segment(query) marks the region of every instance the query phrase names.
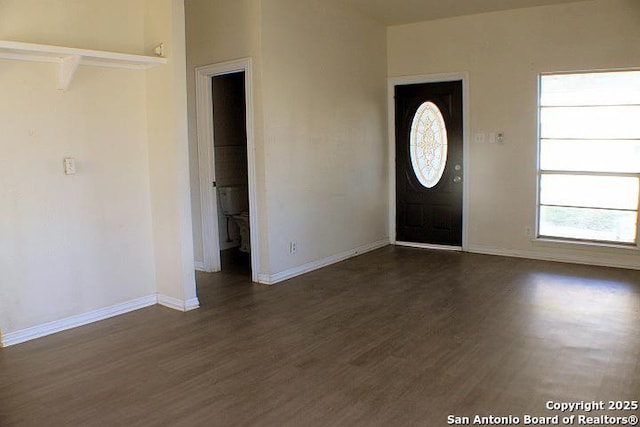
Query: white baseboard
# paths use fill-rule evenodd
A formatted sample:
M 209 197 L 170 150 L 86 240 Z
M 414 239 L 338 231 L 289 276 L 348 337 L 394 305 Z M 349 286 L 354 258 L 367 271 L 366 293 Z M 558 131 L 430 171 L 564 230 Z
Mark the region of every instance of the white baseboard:
M 477 245 L 469 245 L 466 249 L 467 252 L 491 255 L 493 255 L 522 258 L 548 261 L 569 263 L 609 267 L 640 270 L 640 265 L 637 263 L 632 263 L 618 262 L 605 259 L 601 257 L 574 255 L 563 254 L 560 256 L 553 254 L 546 255 L 535 252 L 511 249 L 505 249 L 489 247 Z
M 375 242 L 322 259 L 305 264 L 271 275 L 258 274 L 258 282 L 264 284 L 272 285 L 292 278 L 333 264 L 361 254 L 375 250 L 388 245 L 390 240 L 386 239 Z
M 182 300 L 167 296 L 168 295 L 158 294 L 157 297 L 157 303 L 163 306 L 176 310 L 185 312 L 193 310 L 199 308 L 199 302 L 198 298 L 194 298 L 189 300 Z
M 86 313 L 43 324 L 11 333 L 4 334 L 0 343 L 2 347 L 6 347 L 49 335 L 66 330 L 109 318 L 132 311 L 154 305 L 158 302 L 156 295 L 148 296 L 96 310 Z
M 102 320 L 136 310 L 158 304 L 174 309 L 185 312 L 199 308 L 199 300 L 195 298 L 185 301 L 159 294 L 148 296 L 74 316 L 10 333 L 4 334 L 0 337 L 0 347 L 6 347 L 49 335 Z
M 207 271 L 205 267 L 204 262 L 196 261 L 194 266 L 195 268 L 195 270 L 205 272 Z

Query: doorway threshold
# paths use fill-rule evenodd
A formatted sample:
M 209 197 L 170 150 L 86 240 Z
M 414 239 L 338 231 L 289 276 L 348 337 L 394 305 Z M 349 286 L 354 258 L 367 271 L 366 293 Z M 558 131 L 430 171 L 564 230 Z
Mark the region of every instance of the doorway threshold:
M 396 241 L 394 244 L 397 246 L 401 246 L 408 247 L 426 249 L 446 250 L 449 251 L 461 251 L 464 249 L 460 246 L 440 245 L 434 244 L 430 244 L 414 242 L 410 242 Z

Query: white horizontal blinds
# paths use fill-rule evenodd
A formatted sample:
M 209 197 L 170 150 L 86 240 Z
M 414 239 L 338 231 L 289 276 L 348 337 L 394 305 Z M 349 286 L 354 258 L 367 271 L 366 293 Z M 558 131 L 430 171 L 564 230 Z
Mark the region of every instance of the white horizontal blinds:
M 539 236 L 633 244 L 638 242 L 638 212 L 640 188 L 640 71 L 608 72 L 547 75 L 541 77 L 539 106 L 540 130 L 539 189 Z

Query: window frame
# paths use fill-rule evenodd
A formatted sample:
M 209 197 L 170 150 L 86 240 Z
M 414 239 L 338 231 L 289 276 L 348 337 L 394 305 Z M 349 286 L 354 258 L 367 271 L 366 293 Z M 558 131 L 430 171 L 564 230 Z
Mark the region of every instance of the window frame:
M 608 247 L 640 250 L 640 190 L 638 196 L 638 202 L 636 208 L 636 228 L 635 241 L 627 243 L 623 242 L 565 237 L 544 235 L 540 235 L 541 206 L 549 206 L 541 204 L 541 183 L 543 174 L 598 176 L 625 177 L 636 177 L 640 182 L 640 172 L 603 172 L 556 170 L 543 170 L 541 166 L 542 132 L 541 112 L 543 107 L 541 103 L 542 97 L 542 79 L 546 76 L 554 76 L 584 74 L 594 74 L 612 72 L 625 72 L 640 71 L 640 68 L 625 68 L 623 69 L 599 69 L 574 71 L 540 72 L 537 76 L 536 101 L 536 190 L 534 235 L 532 239 L 536 241 L 564 243 L 603 247 Z

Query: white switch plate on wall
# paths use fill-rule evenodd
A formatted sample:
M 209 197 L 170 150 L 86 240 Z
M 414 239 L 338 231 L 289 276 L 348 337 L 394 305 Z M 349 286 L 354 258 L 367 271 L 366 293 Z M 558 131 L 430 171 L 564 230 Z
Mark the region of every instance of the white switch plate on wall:
M 64 173 L 67 175 L 74 175 L 76 172 L 76 168 L 75 159 L 71 157 L 65 157 L 64 160 Z

